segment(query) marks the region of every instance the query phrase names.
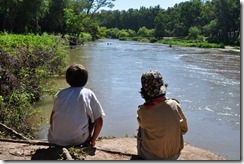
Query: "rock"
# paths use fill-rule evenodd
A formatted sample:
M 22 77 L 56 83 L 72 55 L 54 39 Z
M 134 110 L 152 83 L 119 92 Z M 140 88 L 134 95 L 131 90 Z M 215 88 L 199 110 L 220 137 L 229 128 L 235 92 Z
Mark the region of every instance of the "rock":
M 137 155 L 136 142 L 136 138 L 132 137 L 124 137 L 122 138 L 102 138 L 97 141 L 94 148 L 90 147 L 86 148 L 79 148 L 86 153 L 84 157 L 81 158 L 77 157 L 73 159 L 77 160 L 81 160 L 79 159 L 86 160 L 141 160 Z M 51 148 L 48 146 L 44 146 L 28 144 L 17 143 L 7 142 L 0 142 L 0 159 L 3 160 L 56 160 L 60 159 L 62 151 L 57 148 Z M 185 146 L 178 160 L 225 160 L 225 159 L 215 154 L 208 150 L 194 147 L 187 143 L 185 143 Z M 74 152 L 70 152 L 71 155 Z M 61 160 L 65 160 L 63 157 Z

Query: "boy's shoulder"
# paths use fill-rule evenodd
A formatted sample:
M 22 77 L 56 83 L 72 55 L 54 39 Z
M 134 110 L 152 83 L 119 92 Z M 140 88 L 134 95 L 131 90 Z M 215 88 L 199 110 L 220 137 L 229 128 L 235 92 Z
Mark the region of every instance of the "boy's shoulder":
M 83 87 L 82 90 L 85 92 L 94 93 L 90 88 Z
M 60 88 L 60 90 L 56 93 L 58 94 L 67 93 L 75 91 L 76 92 L 84 92 L 89 93 L 93 92 L 91 89 L 83 87 L 67 87 L 65 88 Z
M 167 100 L 170 100 L 175 102 L 179 104 L 180 104 L 179 100 L 175 98 L 167 98 Z

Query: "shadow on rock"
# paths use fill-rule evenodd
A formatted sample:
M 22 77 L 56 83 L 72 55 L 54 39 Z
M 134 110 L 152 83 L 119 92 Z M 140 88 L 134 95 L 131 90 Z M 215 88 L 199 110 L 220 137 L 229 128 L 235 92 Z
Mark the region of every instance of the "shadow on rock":
M 31 159 L 32 160 L 67 160 L 66 156 L 64 154 L 63 147 L 55 146 L 50 146 L 49 148 L 45 149 L 40 149 L 36 150 L 35 155 L 34 153 Z M 92 147 L 88 146 L 90 147 L 73 147 L 75 149 L 71 150 L 73 152 L 69 152 L 73 160 L 84 160 L 86 155 L 94 156 L 96 151 L 96 148 Z M 71 147 L 65 147 L 69 150 L 69 148 L 73 148 Z
M 129 160 L 144 160 L 141 156 L 137 155 L 132 155 L 131 159 Z
M 62 156 L 63 151 L 61 147 L 50 147 L 46 149 L 40 149 L 36 150 L 35 154 L 33 154 L 33 155 L 31 159 L 32 160 L 56 160 L 61 159 L 61 154 Z

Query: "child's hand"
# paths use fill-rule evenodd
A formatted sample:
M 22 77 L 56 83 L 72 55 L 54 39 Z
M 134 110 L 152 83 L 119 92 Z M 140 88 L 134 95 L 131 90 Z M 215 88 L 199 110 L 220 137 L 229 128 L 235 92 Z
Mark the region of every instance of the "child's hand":
M 92 147 L 93 146 L 94 147 L 96 143 L 95 139 L 94 142 L 92 139 L 90 143 Z
M 96 139 L 93 137 L 91 137 L 90 144 L 90 145 L 94 147 L 96 143 Z

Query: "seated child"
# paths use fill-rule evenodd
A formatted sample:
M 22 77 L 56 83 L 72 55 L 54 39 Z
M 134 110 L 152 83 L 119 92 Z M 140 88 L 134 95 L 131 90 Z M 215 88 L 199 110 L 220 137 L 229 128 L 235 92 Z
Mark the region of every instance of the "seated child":
M 88 72 L 85 67 L 79 64 L 74 64 L 69 67 L 66 72 L 66 80 L 70 87 L 65 88 L 56 93 L 54 100 L 54 104 L 50 118 L 50 127 L 48 133 L 48 142 L 61 146 L 69 146 L 88 145 L 95 146 L 96 142 L 102 128 L 103 124 L 103 117 L 105 114 L 101 105 L 94 93 L 94 92 L 89 89 L 84 87 L 87 82 L 88 78 Z

